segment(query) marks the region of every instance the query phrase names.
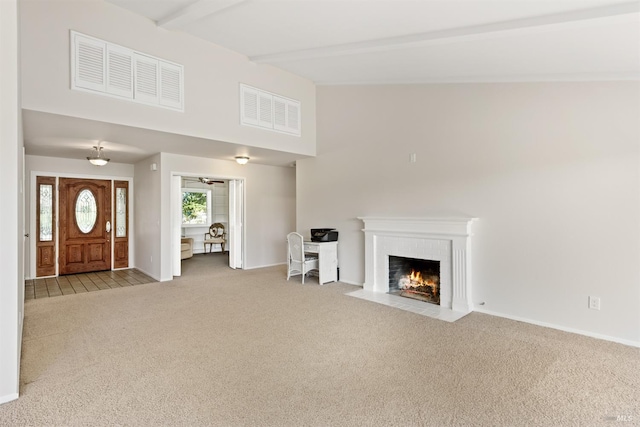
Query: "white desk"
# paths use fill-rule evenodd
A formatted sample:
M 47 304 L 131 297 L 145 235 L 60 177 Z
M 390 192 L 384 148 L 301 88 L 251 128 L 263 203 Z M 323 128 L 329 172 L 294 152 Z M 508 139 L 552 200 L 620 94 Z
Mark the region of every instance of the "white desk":
M 328 282 L 337 281 L 337 269 L 338 265 L 337 248 L 337 241 L 331 242 L 320 242 L 304 241 L 304 253 L 318 254 L 319 268 L 319 284 L 322 285 Z

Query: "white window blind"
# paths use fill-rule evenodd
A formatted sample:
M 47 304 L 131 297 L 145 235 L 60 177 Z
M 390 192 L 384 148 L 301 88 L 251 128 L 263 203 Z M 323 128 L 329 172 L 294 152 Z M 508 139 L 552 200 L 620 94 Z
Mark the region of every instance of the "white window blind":
M 184 111 L 184 69 L 182 65 L 167 61 L 83 34 L 71 31 L 71 41 L 72 47 L 71 68 L 72 72 L 71 85 L 72 89 L 92 92 L 155 106 L 177 110 Z
M 240 90 L 241 124 L 301 136 L 300 116 L 301 112 L 300 102 L 292 99 L 288 98 L 246 85 L 240 84 Z

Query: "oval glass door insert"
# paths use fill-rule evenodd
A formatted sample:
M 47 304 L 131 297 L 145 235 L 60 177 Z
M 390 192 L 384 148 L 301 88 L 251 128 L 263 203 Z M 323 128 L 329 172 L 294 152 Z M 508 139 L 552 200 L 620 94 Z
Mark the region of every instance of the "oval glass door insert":
M 87 189 L 83 189 L 78 195 L 77 199 L 76 199 L 75 214 L 76 223 L 81 232 L 88 233 L 94 228 L 97 217 L 97 206 L 95 197 L 91 191 Z

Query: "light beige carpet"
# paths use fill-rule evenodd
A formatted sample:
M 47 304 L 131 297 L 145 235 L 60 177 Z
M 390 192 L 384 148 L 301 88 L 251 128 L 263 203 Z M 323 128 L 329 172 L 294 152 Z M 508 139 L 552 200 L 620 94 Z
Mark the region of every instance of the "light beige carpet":
M 224 255 L 200 255 L 182 263 L 185 275 L 180 280 L 26 302 L 20 400 L 0 406 L 0 425 L 59 425 L 370 426 L 592 426 L 640 425 L 640 350 L 634 348 L 480 314 L 473 313 L 452 324 L 343 295 L 356 288 L 339 282 L 320 287 L 313 278 L 303 286 L 298 276 L 287 283 L 284 266 L 239 272 L 224 267 Z

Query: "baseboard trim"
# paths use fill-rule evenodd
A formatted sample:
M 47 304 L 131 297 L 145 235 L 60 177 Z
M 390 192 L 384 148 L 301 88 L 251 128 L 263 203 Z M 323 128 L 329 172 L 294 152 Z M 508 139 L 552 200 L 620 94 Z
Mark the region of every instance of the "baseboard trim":
M 7 395 L 3 396 L 0 396 L 0 404 L 8 403 L 9 402 L 18 399 L 19 395 L 18 393 L 15 393 Z
M 256 269 L 272 267 L 277 266 L 285 265 L 288 263 L 284 262 L 279 262 L 281 263 L 277 263 L 265 265 L 256 266 L 248 267 L 244 268 L 247 270 L 252 270 Z
M 362 287 L 363 287 L 363 283 L 360 283 L 348 280 L 341 279 L 337 281 L 339 282 L 355 286 Z
M 582 330 L 553 324 L 520 317 L 492 311 L 474 306 L 474 311 L 494 316 L 522 322 L 558 330 L 590 337 L 593 338 L 609 341 L 634 347 L 640 348 L 640 341 L 629 340 Z

